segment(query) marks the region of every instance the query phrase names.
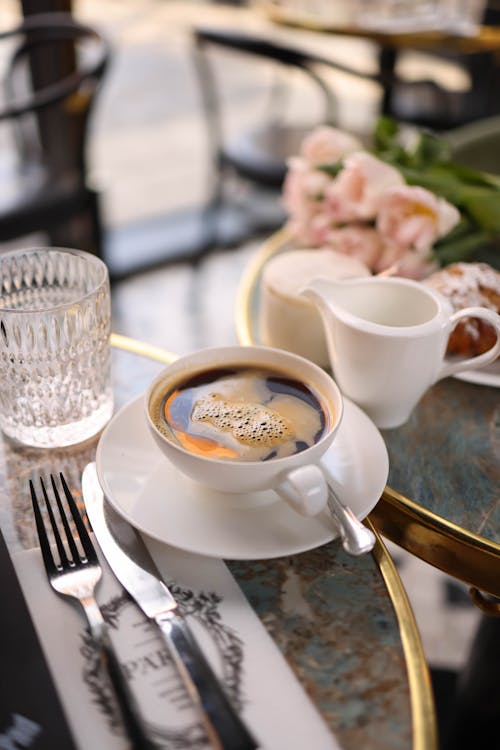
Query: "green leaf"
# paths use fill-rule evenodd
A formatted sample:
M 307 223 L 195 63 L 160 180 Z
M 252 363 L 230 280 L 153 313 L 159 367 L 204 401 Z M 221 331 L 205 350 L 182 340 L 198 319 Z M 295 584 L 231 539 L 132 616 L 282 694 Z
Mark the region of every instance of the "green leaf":
M 482 229 L 498 234 L 500 233 L 500 193 L 489 189 L 473 186 L 467 186 L 458 193 L 457 200 L 457 204 L 465 209 L 469 215 Z
M 449 160 L 451 151 L 450 146 L 442 139 L 430 133 L 422 132 L 417 141 L 416 146 L 412 154 L 412 164 L 416 167 L 426 167 L 437 162 L 445 162 Z
M 377 121 L 374 132 L 372 153 L 379 158 L 397 167 L 402 164 L 407 164 L 409 159 L 405 148 L 399 139 L 400 132 L 400 128 L 397 122 L 391 118 L 386 116 L 381 116 Z
M 400 171 L 408 184 L 423 187 L 440 196 L 445 198 L 452 203 L 456 204 L 461 193 L 462 185 L 455 180 L 445 172 L 442 173 L 438 170 L 430 169 L 425 171 L 404 167 L 400 167 Z
M 394 119 L 386 116 L 380 116 L 376 123 L 374 133 L 374 147 L 376 152 L 381 151 L 394 146 L 399 132 L 399 126 Z
M 446 170 L 458 180 L 467 184 L 487 186 L 500 191 L 500 176 L 485 172 L 482 172 L 460 164 L 452 162 L 448 162 L 442 165 Z
M 472 256 L 475 251 L 491 242 L 491 236 L 486 232 L 473 232 L 460 238 L 450 238 L 451 233 L 449 235 L 434 246 L 433 251 L 434 256 L 439 262 L 443 266 L 453 262 L 463 261 Z
M 343 165 L 342 161 L 332 163 L 328 164 L 317 165 L 316 168 L 320 171 L 324 172 L 332 177 L 336 177 L 342 169 Z
M 459 222 L 445 237 L 438 241 L 437 246 L 441 243 L 453 242 L 458 239 L 459 239 L 472 232 L 477 232 L 477 230 L 472 223 L 467 217 L 463 216 Z

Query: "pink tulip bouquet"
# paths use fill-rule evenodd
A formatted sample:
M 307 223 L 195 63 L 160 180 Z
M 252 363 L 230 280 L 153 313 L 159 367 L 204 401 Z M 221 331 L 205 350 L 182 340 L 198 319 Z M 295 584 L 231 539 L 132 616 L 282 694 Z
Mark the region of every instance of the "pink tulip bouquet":
M 327 247 L 361 259 L 375 274 L 384 271 L 418 279 L 426 276 L 441 265 L 467 258 L 479 248 L 487 245 L 500 236 L 500 178 L 460 166 L 450 161 L 447 143 L 431 135 L 420 133 L 411 144 L 405 143 L 408 133 L 402 134 L 392 120 L 380 118 L 374 137 L 374 148 L 369 152 L 354 136 L 325 125 L 312 131 L 302 143 L 299 155 L 291 158 L 284 186 L 284 204 L 289 216 L 288 227 L 296 243 L 304 247 Z

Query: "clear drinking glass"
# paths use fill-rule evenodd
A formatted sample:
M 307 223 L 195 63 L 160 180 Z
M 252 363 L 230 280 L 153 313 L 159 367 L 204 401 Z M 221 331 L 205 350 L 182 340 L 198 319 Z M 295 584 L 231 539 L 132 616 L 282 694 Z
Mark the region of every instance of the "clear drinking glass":
M 104 426 L 111 416 L 114 407 L 111 381 L 110 324 L 111 317 L 109 279 L 106 265 L 96 257 L 85 252 L 60 248 L 20 249 L 0 255 L 0 427 L 6 435 L 24 444 L 39 447 L 54 447 L 75 444 L 93 436 Z

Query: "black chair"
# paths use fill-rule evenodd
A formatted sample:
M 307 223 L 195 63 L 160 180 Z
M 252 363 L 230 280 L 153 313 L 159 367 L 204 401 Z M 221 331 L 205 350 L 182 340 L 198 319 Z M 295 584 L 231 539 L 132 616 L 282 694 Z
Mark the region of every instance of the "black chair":
M 195 66 L 197 71 L 207 128 L 211 165 L 211 187 L 206 216 L 211 222 L 207 231 L 207 244 L 225 244 L 221 232 L 217 233 L 217 218 L 224 203 L 224 180 L 229 175 L 234 175 L 266 191 L 277 191 L 281 188 L 286 172 L 286 157 L 296 153 L 304 136 L 317 123 L 336 125 L 337 119 L 337 105 L 335 93 L 324 75 L 325 67 L 380 83 L 383 76 L 350 68 L 320 55 L 281 43 L 275 42 L 258 35 L 231 29 L 198 26 L 192 29 Z M 259 61 L 268 61 L 277 75 L 273 78 L 265 110 L 255 114 L 256 125 L 234 135 L 228 132 L 224 109 L 224 95 L 212 54 L 216 48 L 234 52 Z M 298 70 L 308 79 L 319 94 L 319 101 L 323 111 L 307 122 L 298 123 L 287 116 L 286 97 L 291 88 L 287 74 L 291 69 Z M 254 217 L 243 238 L 278 227 L 284 221 L 284 212 L 279 208 L 272 216 Z M 238 106 L 238 101 L 231 101 L 229 107 L 234 111 Z M 245 218 L 249 220 L 250 209 Z
M 401 122 L 405 122 L 439 132 L 452 129 L 492 115 L 500 111 L 500 100 L 498 96 L 498 87 L 500 83 L 500 68 L 494 54 L 455 54 L 444 51 L 435 50 L 431 54 L 437 62 L 446 60 L 457 65 L 470 77 L 470 85 L 465 91 L 454 91 L 449 89 L 432 79 L 417 81 L 405 81 L 397 80 L 385 90 L 383 112 Z M 379 58 L 389 72 L 389 65 L 396 66 L 397 52 L 392 49 L 383 49 Z
M 10 44 L 12 51 L 5 73 L 3 104 L 0 108 L 0 126 L 8 126 L 10 143 L 0 150 L 0 245 L 36 233 L 46 233 L 50 245 L 77 247 L 102 255 L 102 225 L 97 192 L 88 184 L 86 155 L 89 120 L 101 82 L 111 56 L 109 44 L 95 29 L 75 21 L 70 15 L 54 13 L 30 16 L 16 28 L 0 33 L 1 43 Z
M 437 131 L 444 131 L 460 127 L 478 120 L 500 114 L 500 98 L 498 94 L 500 83 L 500 67 L 498 51 L 472 52 L 464 52 L 448 49 L 444 43 L 441 47 L 422 50 L 437 62 L 446 61 L 455 64 L 467 74 L 470 82 L 468 88 L 463 91 L 450 91 L 432 79 L 420 81 L 398 81 L 395 71 L 401 51 L 393 47 L 382 47 L 380 51 L 379 64 L 388 82 L 393 76 L 394 82 L 386 87 L 382 110 L 398 120 L 407 122 Z M 500 8 L 498 0 L 488 0 L 482 22 L 485 26 L 498 27 L 500 23 Z

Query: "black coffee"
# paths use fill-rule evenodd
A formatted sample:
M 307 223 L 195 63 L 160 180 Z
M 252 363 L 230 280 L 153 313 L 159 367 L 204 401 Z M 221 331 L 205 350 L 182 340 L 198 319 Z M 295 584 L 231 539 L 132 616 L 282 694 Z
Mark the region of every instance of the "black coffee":
M 309 386 L 279 371 L 244 365 L 223 369 L 207 369 L 171 387 L 166 393 L 157 395 L 150 405 L 151 416 L 158 429 L 169 438 L 173 438 L 189 452 L 207 457 L 240 460 L 265 460 L 292 455 L 302 451 L 319 441 L 329 426 L 329 417 L 318 396 Z

